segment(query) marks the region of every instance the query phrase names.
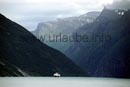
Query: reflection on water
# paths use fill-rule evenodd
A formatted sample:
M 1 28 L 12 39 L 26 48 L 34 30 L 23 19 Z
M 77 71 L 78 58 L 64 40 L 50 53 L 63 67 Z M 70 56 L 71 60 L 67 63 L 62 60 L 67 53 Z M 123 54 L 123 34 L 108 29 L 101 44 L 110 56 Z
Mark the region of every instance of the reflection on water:
M 108 78 L 110 79 L 106 78 L 94 78 L 78 77 L 20 77 L 16 78 L 12 77 L 7 77 L 3 78 L 0 78 L 0 87 L 130 87 L 130 79 L 112 79 Z

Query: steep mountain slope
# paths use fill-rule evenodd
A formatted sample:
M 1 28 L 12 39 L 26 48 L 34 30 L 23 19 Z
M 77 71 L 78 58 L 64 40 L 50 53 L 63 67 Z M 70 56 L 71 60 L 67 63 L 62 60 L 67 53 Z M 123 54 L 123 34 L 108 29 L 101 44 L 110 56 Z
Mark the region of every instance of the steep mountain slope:
M 0 59 L 0 76 L 30 76 L 28 75 L 20 69 L 13 65 L 8 63 L 8 62 L 1 58 Z
M 87 23 L 91 23 L 92 22 L 99 16 L 100 12 L 87 12 L 89 13 L 76 17 L 70 17 L 66 18 L 58 19 L 55 21 L 46 22 L 40 23 L 39 24 L 36 30 L 34 31 L 33 32 L 34 35 L 44 43 L 64 53 L 65 53 L 66 49 L 68 49 L 72 43 L 73 42 L 61 42 L 58 37 L 58 39 L 54 39 L 53 38 L 55 36 L 59 36 L 61 33 L 61 36 L 64 35 L 69 36 L 69 35 L 71 36 L 74 31 L 80 27 Z M 52 39 L 55 40 L 53 42 L 51 41 L 50 42 L 50 39 L 52 40 Z M 44 36 L 45 38 L 47 40 L 44 40 Z M 49 39 L 49 36 L 52 37 Z M 61 39 L 63 38 L 59 38 Z
M 57 72 L 61 74 L 61 76 L 86 76 L 86 74 L 77 66 L 63 54 L 58 51 L 51 48 L 47 46 L 41 42 L 37 39 L 29 32 L 26 29 L 10 20 L 0 14 L 0 63 L 0 67 L 2 67 L 0 70 L 0 76 L 26 76 L 21 73 L 23 72 L 30 76 L 53 76 L 54 73 Z M 16 75 L 15 73 L 16 71 Z
M 114 10 L 104 9 L 101 14 L 93 23 L 89 24 L 86 25 L 76 31 L 75 33 L 77 33 L 80 35 L 88 35 L 88 39 L 89 38 L 87 42 L 77 42 L 72 45 L 66 52 L 67 56 L 68 56 L 85 70 L 89 72 L 87 73 L 91 76 L 102 77 L 122 77 L 129 78 L 130 76 L 130 10 L 126 11 L 122 10 Z M 93 34 L 99 38 L 102 34 L 111 37 L 109 38 L 111 39 L 102 41 L 102 38 L 101 40 L 97 39 L 92 40 L 92 34 Z

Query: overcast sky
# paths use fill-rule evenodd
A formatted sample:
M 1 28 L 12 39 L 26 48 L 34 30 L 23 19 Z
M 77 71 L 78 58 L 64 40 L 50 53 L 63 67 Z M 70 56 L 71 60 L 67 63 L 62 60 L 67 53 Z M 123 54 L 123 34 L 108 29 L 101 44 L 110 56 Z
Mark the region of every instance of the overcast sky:
M 37 24 L 40 22 L 48 21 L 57 19 L 58 18 L 62 18 L 72 16 L 77 16 L 86 13 L 90 11 L 101 11 L 103 9 L 104 5 L 108 4 L 112 4 L 115 0 L 0 0 L 0 13 L 4 14 L 5 16 L 18 23 L 22 25 L 29 30 L 33 30 L 36 29 Z M 122 0 L 117 0 L 120 1 Z

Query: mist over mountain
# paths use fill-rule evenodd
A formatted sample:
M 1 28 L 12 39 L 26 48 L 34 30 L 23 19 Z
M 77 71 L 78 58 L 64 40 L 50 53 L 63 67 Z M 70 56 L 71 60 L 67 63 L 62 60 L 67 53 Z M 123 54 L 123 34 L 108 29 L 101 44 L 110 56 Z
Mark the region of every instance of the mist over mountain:
M 53 76 L 53 74 L 57 72 L 61 74 L 61 76 L 86 76 L 86 73 L 79 67 L 69 59 L 63 54 L 60 52 L 56 50 L 49 47 L 41 42 L 37 39 L 28 31 L 23 27 L 16 23 L 8 19 L 4 16 L 0 14 L 0 69 L 0 76 Z

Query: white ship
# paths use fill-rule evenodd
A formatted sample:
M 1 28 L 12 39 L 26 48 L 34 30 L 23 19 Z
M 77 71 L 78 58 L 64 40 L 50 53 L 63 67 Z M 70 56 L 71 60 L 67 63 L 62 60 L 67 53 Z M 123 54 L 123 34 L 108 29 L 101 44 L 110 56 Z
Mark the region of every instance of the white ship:
M 53 74 L 54 77 L 61 77 L 61 75 L 60 74 L 56 72 L 56 73 Z

